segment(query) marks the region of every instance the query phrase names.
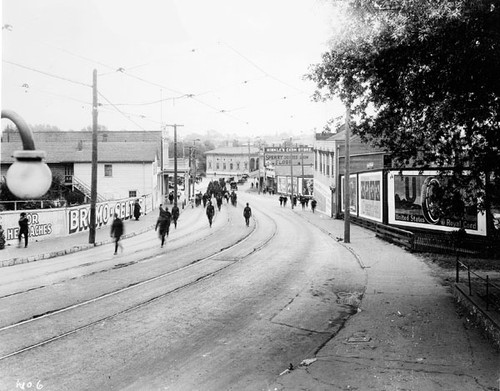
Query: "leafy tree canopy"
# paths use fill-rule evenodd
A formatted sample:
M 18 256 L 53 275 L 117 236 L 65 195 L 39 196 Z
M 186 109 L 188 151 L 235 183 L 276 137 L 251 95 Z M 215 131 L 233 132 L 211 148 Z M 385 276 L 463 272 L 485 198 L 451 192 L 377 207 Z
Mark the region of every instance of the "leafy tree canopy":
M 356 122 L 353 126 L 353 132 L 359 134 L 363 140 L 386 150 L 391 156 L 396 167 L 435 167 L 450 168 L 454 194 L 449 194 L 447 199 L 456 201 L 458 191 L 467 204 L 484 199 L 485 172 L 492 173 L 494 178 L 500 178 L 500 79 L 498 72 L 500 61 L 500 0 L 401 0 L 385 1 L 363 0 L 338 0 L 333 2 L 345 15 L 342 27 L 332 42 L 331 50 L 323 55 L 321 63 L 312 66 L 307 77 L 317 83 L 316 99 L 328 99 L 335 95 L 351 106 Z M 470 172 L 465 183 L 464 171 Z M 480 201 L 479 208 L 485 207 Z

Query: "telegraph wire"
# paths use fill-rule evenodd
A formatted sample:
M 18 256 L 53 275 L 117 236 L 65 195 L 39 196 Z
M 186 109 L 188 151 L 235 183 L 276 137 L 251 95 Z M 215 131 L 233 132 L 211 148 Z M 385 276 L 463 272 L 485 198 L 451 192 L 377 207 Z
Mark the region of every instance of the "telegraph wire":
M 110 101 L 103 95 L 101 94 L 103 93 L 98 92 L 99 97 L 100 96 L 106 101 L 118 112 L 135 125 L 142 130 L 145 131 L 145 129 L 134 121 L 127 115 L 123 112 Z
M 33 90 L 36 92 L 50 95 L 65 99 L 72 100 L 85 105 L 92 106 L 92 102 L 85 101 L 66 95 L 55 93 L 41 89 L 35 87 L 35 88 L 26 84 L 24 84 L 19 87 L 27 89 L 26 90 L 26 92 Z
M 189 95 L 182 92 L 165 86 L 158 83 L 149 81 L 138 76 L 136 76 L 127 72 L 124 68 L 118 68 L 117 71 L 118 72 L 122 73 L 130 77 L 138 80 L 151 85 L 165 89 L 177 94 L 185 95 Z
M 23 65 L 7 60 L 3 59 L 2 61 L 9 64 L 25 69 L 45 75 L 50 77 L 69 82 L 75 84 L 83 86 L 92 88 L 93 87 L 89 84 L 73 80 L 60 76 L 56 75 L 43 71 L 27 66 Z
M 150 81 L 135 75 L 128 73 L 123 67 L 115 68 L 107 64 L 79 55 L 68 50 L 45 43 L 46 45 L 50 46 L 76 57 L 87 61 L 96 63 L 110 69 L 114 69 L 114 73 L 119 72 L 144 83 L 165 89 L 180 95 L 150 102 L 131 104 L 122 103 L 118 104 L 114 104 L 101 95 L 113 108 L 130 120 L 117 106 L 148 105 L 156 104 L 165 101 L 187 98 L 191 98 L 198 103 L 240 122 L 247 124 L 249 123 L 229 113 L 235 111 L 254 106 L 255 105 L 244 106 L 232 109 L 220 109 L 205 102 L 197 97 L 229 88 L 229 86 L 218 89 L 206 91 L 198 94 L 186 94 L 180 91 L 170 88 L 158 83 Z M 239 56 L 263 73 L 264 77 L 258 78 L 237 83 L 237 85 L 246 84 L 250 81 L 262 79 L 268 77 L 300 92 L 305 94 L 305 92 L 277 78 L 270 74 L 253 61 L 225 42 L 218 42 L 223 44 Z M 25 69 L 42 74 L 47 76 L 79 85 L 92 88 L 91 85 L 53 74 L 7 60 L 3 60 L 3 62 Z M 149 63 L 146 63 L 134 66 L 128 69 L 149 65 Z M 137 126 L 142 129 L 138 124 L 132 121 Z M 196 51 L 193 48 L 192 52 Z M 286 99 L 286 97 L 280 99 Z
M 120 114 L 124 114 L 128 116 L 135 117 L 160 125 L 162 125 L 163 124 L 159 121 L 155 120 L 148 116 L 140 114 L 127 112 L 122 110 Z M 115 111 L 112 107 L 108 107 L 111 105 L 105 105 L 100 104 L 99 107 L 101 107 L 103 111 L 109 112 L 110 113 Z
M 286 82 L 281 80 L 269 73 L 260 66 L 246 56 L 244 55 L 233 47 L 225 42 L 221 41 L 219 41 L 219 43 L 224 45 L 253 66 L 265 75 L 271 78 L 276 81 L 304 94 L 308 93 Z

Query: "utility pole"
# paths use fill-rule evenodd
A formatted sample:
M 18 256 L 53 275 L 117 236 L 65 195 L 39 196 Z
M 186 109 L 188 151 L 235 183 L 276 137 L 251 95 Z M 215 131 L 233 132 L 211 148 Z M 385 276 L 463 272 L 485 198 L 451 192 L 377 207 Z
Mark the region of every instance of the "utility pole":
M 93 92 L 92 117 L 93 118 L 92 131 L 92 152 L 91 175 L 91 190 L 90 211 L 89 234 L 89 244 L 95 244 L 96 228 L 96 211 L 97 189 L 97 174 L 98 152 L 97 141 L 98 115 L 97 106 L 98 108 L 97 95 L 97 70 L 94 68 L 93 75 L 93 84 L 92 88 Z
M 189 174 L 187 180 L 188 199 L 188 201 L 191 197 L 191 190 L 192 172 L 192 147 L 190 146 L 188 147 L 189 153 L 188 157 L 189 161 Z M 186 184 L 185 182 L 185 186 L 186 188 Z
M 262 144 L 261 146 L 261 141 L 259 141 L 259 151 L 258 158 L 259 166 L 258 164 L 259 172 L 259 179 L 258 183 L 259 185 L 258 190 L 258 194 L 262 193 L 261 192 L 262 184 L 262 177 L 261 172 L 262 168 L 261 159 L 261 155 L 262 149 L 261 151 Z
M 251 171 L 250 168 L 251 159 L 250 150 L 250 139 L 248 139 L 248 166 L 249 178 L 250 176 Z
M 196 141 L 200 141 L 200 139 L 194 139 L 193 142 L 193 166 L 194 168 L 193 183 L 192 195 L 194 198 L 195 194 L 195 186 L 197 174 L 197 168 L 196 149 Z
M 301 188 L 300 194 L 304 195 L 304 158 L 303 154 L 304 150 L 304 146 L 302 144 L 301 147 L 301 161 L 302 177 L 300 181 L 300 190 Z
M 294 209 L 293 196 L 294 192 L 293 179 L 293 147 L 292 138 L 290 138 L 290 164 L 291 182 L 291 200 L 290 198 L 291 204 L 291 208 Z
M 174 125 L 166 125 L 164 126 L 169 126 L 174 128 L 174 205 L 177 205 L 177 198 L 178 188 L 177 179 L 178 175 L 177 160 L 177 127 L 180 127 L 184 125 L 172 124 Z
M 265 183 L 265 187 L 267 190 L 267 185 L 266 168 L 266 147 L 264 144 L 263 151 L 263 163 L 264 175 L 263 186 Z
M 350 243 L 350 104 L 348 103 L 346 107 L 345 132 L 345 161 L 344 194 L 344 243 Z

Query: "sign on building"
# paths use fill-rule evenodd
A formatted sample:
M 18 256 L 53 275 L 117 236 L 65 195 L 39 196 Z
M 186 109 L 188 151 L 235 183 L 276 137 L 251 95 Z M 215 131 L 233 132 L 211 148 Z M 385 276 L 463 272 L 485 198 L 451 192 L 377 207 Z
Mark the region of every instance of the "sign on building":
M 388 173 L 388 193 L 389 223 L 404 226 L 445 231 L 453 231 L 460 228 L 460 222 L 452 218 L 444 216 L 444 217 L 437 215 L 432 205 L 431 197 L 434 186 L 444 186 L 436 171 L 425 171 L 421 173 L 417 171 L 406 171 L 401 175 L 396 170 Z M 478 235 L 486 235 L 486 215 L 475 211 L 465 215 L 464 227 L 467 233 Z

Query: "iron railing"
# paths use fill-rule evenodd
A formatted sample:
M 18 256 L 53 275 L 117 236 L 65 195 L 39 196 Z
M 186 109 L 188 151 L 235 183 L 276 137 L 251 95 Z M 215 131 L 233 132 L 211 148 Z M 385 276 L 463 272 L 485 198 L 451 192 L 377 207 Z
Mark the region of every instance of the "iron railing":
M 457 259 L 456 264 L 456 283 L 460 283 L 460 271 L 464 269 L 467 273 L 467 287 L 468 285 L 469 296 L 475 295 L 482 299 L 486 304 L 486 310 L 488 311 L 492 309 L 500 313 L 500 286 L 497 284 L 491 281 L 489 275 L 483 276 L 473 271 L 469 265 Z

